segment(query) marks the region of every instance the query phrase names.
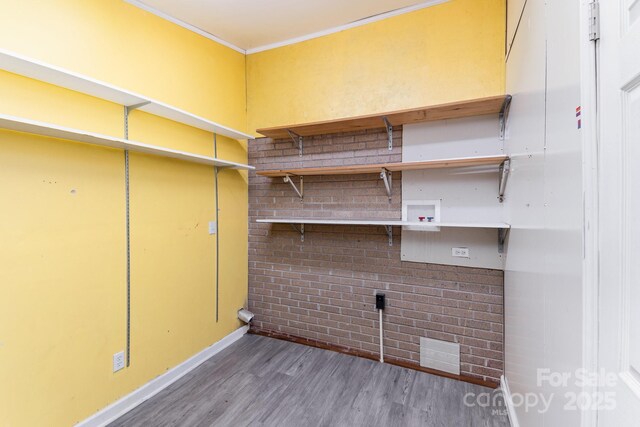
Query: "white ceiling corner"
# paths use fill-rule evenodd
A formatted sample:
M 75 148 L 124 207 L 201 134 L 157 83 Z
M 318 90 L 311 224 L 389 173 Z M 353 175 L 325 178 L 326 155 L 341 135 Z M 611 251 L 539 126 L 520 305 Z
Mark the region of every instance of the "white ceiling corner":
M 431 0 L 425 1 L 405 0 L 212 0 L 125 0 L 125 1 L 243 53 L 253 53 L 310 39 L 441 3 L 449 0 Z

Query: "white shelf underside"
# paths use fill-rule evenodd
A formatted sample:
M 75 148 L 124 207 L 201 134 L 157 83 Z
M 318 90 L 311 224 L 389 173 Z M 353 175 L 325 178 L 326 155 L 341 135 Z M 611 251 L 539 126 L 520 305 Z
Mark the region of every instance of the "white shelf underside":
M 449 228 L 474 228 L 497 229 L 509 229 L 511 225 L 504 223 L 478 223 L 436 222 L 421 222 L 394 220 L 358 219 L 353 220 L 347 219 L 318 219 L 296 218 L 271 218 L 269 219 L 257 219 L 256 222 L 261 223 L 292 224 L 300 224 L 335 225 L 368 225 L 391 226 L 401 226 L 410 227 L 415 230 L 421 228 L 425 230 L 436 229 L 440 227 Z
M 102 99 L 126 106 L 132 106 L 147 103 L 137 109 L 197 128 L 236 139 L 254 139 L 252 136 L 206 119 L 161 102 L 117 87 L 65 69 L 38 61 L 0 48 L 0 68 L 10 72 L 76 91 Z
M 48 137 L 79 142 L 99 146 L 126 150 L 177 159 L 185 161 L 219 167 L 248 170 L 254 168 L 248 165 L 221 160 L 211 157 L 146 144 L 142 143 L 89 132 L 11 116 L 0 114 L 0 129 L 5 129 Z

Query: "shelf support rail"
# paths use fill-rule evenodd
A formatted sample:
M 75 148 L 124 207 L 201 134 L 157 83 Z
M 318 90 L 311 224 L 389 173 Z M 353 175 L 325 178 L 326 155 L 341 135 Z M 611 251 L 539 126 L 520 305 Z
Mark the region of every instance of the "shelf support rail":
M 505 243 L 509 230 L 510 229 L 504 228 L 502 229 L 498 229 L 498 253 L 502 254 L 503 252 L 504 254 L 504 247 Z
M 511 95 L 506 95 L 501 110 L 499 114 L 500 138 L 501 141 L 505 139 L 506 131 L 506 126 L 509 114 L 512 97 Z
M 289 129 L 287 129 L 287 131 L 294 144 L 297 145 L 299 152 L 299 156 L 302 157 L 303 153 L 303 136 L 300 135 L 296 133 Z
M 125 353 L 126 361 L 126 367 L 130 366 L 131 320 L 131 267 L 130 222 L 130 184 L 129 161 L 129 151 L 124 149 L 125 183 L 125 224 L 126 246 L 126 333 Z M 124 105 L 124 139 L 128 140 L 129 136 L 129 107 Z
M 388 242 L 389 246 L 393 246 L 393 239 L 392 226 L 390 225 L 384 225 L 385 229 L 388 236 Z
M 504 200 L 504 196 L 510 168 L 510 159 L 506 159 L 500 166 L 499 173 L 500 177 L 499 186 L 499 194 L 498 199 L 501 204 Z
M 380 173 L 380 177 L 383 181 L 388 197 L 389 202 L 391 202 L 392 198 L 392 173 L 387 170 L 388 169 L 382 168 Z
M 125 211 L 126 245 L 126 341 L 125 348 L 126 366 L 129 367 L 131 363 L 131 272 L 131 255 L 130 232 L 130 177 L 129 150 L 124 149 L 125 173 Z M 124 106 L 124 139 L 129 140 L 129 116 L 130 112 L 151 103 L 151 101 L 145 101 L 134 105 Z
M 393 127 L 388 120 L 386 116 L 384 116 L 383 119 L 387 133 L 388 137 L 388 150 L 392 150 L 393 148 Z
M 304 177 L 300 176 L 300 189 L 298 189 L 298 188 L 292 180 L 289 174 L 282 178 L 285 183 L 289 183 L 292 188 L 296 193 L 301 200 L 302 202 L 303 200 L 304 189 L 303 184 L 303 178 Z
M 300 225 L 299 229 L 296 225 L 297 224 L 291 224 L 291 225 L 295 231 L 297 231 L 301 236 L 301 242 L 304 242 L 304 238 L 305 228 L 304 224 L 300 224 Z

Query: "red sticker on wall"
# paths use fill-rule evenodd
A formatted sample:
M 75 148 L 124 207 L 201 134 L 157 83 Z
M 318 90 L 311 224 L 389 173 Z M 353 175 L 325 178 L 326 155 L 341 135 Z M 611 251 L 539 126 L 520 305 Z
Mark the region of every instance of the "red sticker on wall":
M 577 106 L 579 107 L 576 107 L 577 128 L 580 129 L 581 129 L 581 106 Z

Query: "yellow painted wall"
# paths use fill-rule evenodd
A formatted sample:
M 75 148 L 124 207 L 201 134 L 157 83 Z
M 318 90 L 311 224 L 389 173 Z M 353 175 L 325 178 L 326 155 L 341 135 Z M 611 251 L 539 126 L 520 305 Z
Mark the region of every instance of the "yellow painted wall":
M 125 349 L 125 236 L 124 163 L 122 151 L 0 130 L 0 426 L 69 425 L 78 422 L 171 368 L 239 327 L 235 311 L 247 301 L 247 172 L 224 170 L 218 174 L 220 261 L 219 323 L 215 323 L 215 237 L 207 234 L 207 223 L 215 217 L 214 171 L 209 167 L 138 154 L 131 154 L 132 366 L 115 374 L 111 372 L 112 354 Z M 119 0 L 4 1 L 0 18 L 0 48 L 8 49 L 149 96 L 239 130 L 356 115 L 503 93 L 504 0 L 459 0 L 302 43 L 246 57 Z M 0 71 L 0 112 L 116 136 L 123 134 L 122 106 L 9 73 Z M 213 135 L 135 110 L 130 117 L 130 139 L 208 155 L 213 155 Z M 218 137 L 218 158 L 247 162 L 246 143 Z
M 226 170 L 219 173 L 220 234 L 220 307 L 218 324 L 215 318 L 215 236 L 208 235 L 208 222 L 216 217 L 214 174 L 212 167 L 131 153 L 131 237 L 132 273 L 131 367 L 112 374 L 112 354 L 125 349 L 126 320 L 124 157 L 123 151 L 0 130 L 0 426 L 67 426 L 79 422 L 239 328 L 236 311 L 247 299 L 247 173 Z M 100 79 L 174 105 L 232 127 L 246 130 L 245 56 L 118 0 L 5 1 L 0 16 L 0 47 Z M 122 106 L 37 81 L 0 71 L 0 112 L 116 136 L 123 136 L 123 110 Z M 207 155 L 215 154 L 212 134 L 135 110 L 130 117 L 130 139 Z M 218 137 L 218 157 L 246 163 L 246 143 Z
M 504 64 L 505 0 L 450 0 L 449 2 L 311 40 L 247 56 L 249 129 L 317 121 L 417 107 L 469 98 L 490 96 L 504 93 L 505 69 Z
M 6 0 L 1 3 L 0 24 L 0 47 L 134 91 L 242 131 L 246 126 L 245 60 L 244 55 L 151 14 L 121 0 L 28 0 L 12 1 Z

